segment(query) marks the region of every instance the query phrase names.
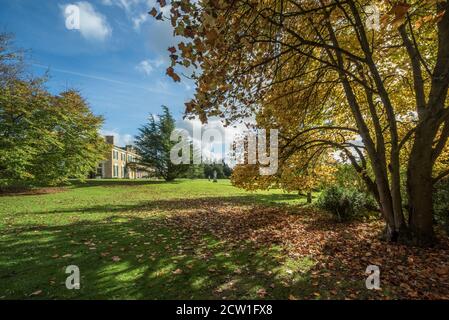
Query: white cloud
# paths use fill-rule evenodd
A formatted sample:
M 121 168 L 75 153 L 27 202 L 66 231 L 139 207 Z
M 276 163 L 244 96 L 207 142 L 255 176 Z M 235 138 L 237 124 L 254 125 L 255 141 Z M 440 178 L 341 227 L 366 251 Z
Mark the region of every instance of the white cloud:
M 143 13 L 137 16 L 132 18 L 133 24 L 133 26 L 135 30 L 139 30 L 141 25 L 147 21 L 149 16 L 149 14 L 147 13 Z
M 195 118 L 196 119 L 185 119 L 177 123 L 177 128 L 187 130 L 189 133 L 193 143 L 196 148 L 200 149 L 203 156 L 203 161 L 221 161 L 223 158 L 229 165 L 234 165 L 235 162 L 230 153 L 232 144 L 239 141 L 239 140 L 248 130 L 246 123 L 239 123 L 225 127 L 219 118 L 209 119 L 208 124 L 202 124 L 199 119 Z M 218 140 L 213 139 L 208 143 L 203 143 L 204 135 L 207 131 L 213 135 L 217 135 Z M 194 132 L 201 133 L 198 137 Z M 248 123 L 254 121 L 248 119 Z
M 140 62 L 136 67 L 137 70 L 147 75 L 150 75 L 153 70 L 158 68 L 162 66 L 165 62 L 162 58 L 159 58 L 154 60 L 150 59 L 147 59 Z
M 146 74 L 147 75 L 148 75 L 153 71 L 153 67 L 148 60 L 143 60 L 145 61 L 142 61 L 136 66 L 137 70 Z
M 79 8 L 80 16 L 80 27 L 79 31 L 84 38 L 90 40 L 103 41 L 112 34 L 112 29 L 108 23 L 106 17 L 100 13 L 96 11 L 94 7 L 88 2 L 82 1 L 73 4 Z M 62 7 L 63 16 L 67 19 L 68 15 L 65 9 L 68 6 L 66 5 Z
M 131 145 L 134 144 L 134 137 L 130 134 L 122 134 L 118 132 L 119 131 L 115 129 L 113 130 L 100 130 L 100 134 L 104 136 L 114 136 L 114 143 L 116 146 L 123 147 L 127 145 Z

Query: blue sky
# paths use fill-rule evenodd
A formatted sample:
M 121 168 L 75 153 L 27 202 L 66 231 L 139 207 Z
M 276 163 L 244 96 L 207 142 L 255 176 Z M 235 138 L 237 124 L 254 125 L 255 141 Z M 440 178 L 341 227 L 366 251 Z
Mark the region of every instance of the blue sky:
M 164 74 L 168 64 L 168 47 L 176 43 L 169 22 L 158 22 L 146 13 L 154 6 L 155 0 L 102 0 L 80 1 L 48 0 L 0 0 L 0 31 L 15 33 L 15 46 L 29 50 L 28 68 L 36 75 L 41 75 L 49 69 L 50 78 L 47 86 L 51 92 L 57 93 L 68 88 L 76 88 L 87 99 L 94 113 L 106 117 L 102 133 L 115 135 L 121 144 L 129 143 L 137 132 L 137 128 L 145 122 L 149 113 L 159 114 L 161 105 L 167 105 L 179 121 L 183 117 L 184 103 L 193 96 L 193 84 L 186 79 L 180 83 L 175 83 Z M 77 5 L 81 15 L 79 31 L 66 29 L 65 9 L 67 5 Z

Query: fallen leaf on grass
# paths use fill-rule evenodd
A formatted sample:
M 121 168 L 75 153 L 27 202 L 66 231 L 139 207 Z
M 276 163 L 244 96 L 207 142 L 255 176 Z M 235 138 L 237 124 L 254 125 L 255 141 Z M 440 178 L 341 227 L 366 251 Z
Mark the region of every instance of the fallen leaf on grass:
M 175 271 L 171 272 L 176 275 L 181 274 L 183 271 L 182 270 L 178 268 L 179 269 L 176 269 Z
M 257 293 L 259 297 L 263 298 L 265 297 L 267 293 L 265 289 L 263 288 L 262 288 L 258 290 Z
M 30 294 L 30 296 L 36 296 L 41 294 L 42 292 L 42 290 L 38 290 Z

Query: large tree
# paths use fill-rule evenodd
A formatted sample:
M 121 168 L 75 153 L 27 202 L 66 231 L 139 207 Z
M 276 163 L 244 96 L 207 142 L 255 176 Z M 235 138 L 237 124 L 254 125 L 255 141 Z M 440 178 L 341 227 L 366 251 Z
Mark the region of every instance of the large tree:
M 448 87 L 449 83 L 449 2 L 440 0 L 391 2 L 383 1 L 345 0 L 296 1 L 292 0 L 236 0 L 232 1 L 210 0 L 196 1 L 183 0 L 171 2 L 170 18 L 176 35 L 187 38 L 176 47 L 169 48 L 172 65 L 166 72 L 176 81 L 181 80 L 176 72 L 177 66 L 198 67 L 191 75 L 197 82 L 196 98 L 186 104 L 186 113 L 199 116 L 205 122 L 208 116 L 221 116 L 230 122 L 252 114 L 261 114 L 261 124 L 281 129 L 281 158 L 306 151 L 322 150 L 343 152 L 362 177 L 378 202 L 386 223 L 387 236 L 391 241 L 409 240 L 422 245 L 434 243 L 432 200 L 432 188 L 437 181 L 449 173 L 448 167 L 438 164 L 447 146 L 449 131 Z M 373 5 L 382 13 L 380 30 L 368 29 L 365 23 L 375 11 Z M 404 179 L 407 186 L 408 210 L 403 209 L 401 189 Z M 150 12 L 160 19 L 155 9 Z
M 38 86 L 22 81 L 15 81 L 0 89 L 0 177 L 6 185 L 54 185 L 65 181 L 69 178 L 86 178 L 89 172 L 93 171 L 105 155 L 106 145 L 98 132 L 103 122 L 102 118 L 93 115 L 80 95 L 74 91 L 68 91 L 54 97 Z
M 24 68 L 24 51 L 16 48 L 12 46 L 13 35 L 6 33 L 0 33 L 0 85 L 4 86 L 7 82 L 12 81 L 16 79 L 22 78 L 24 74 L 23 70 Z
M 105 157 L 106 145 L 99 133 L 103 118 L 93 115 L 87 104 L 76 91 L 70 90 L 55 96 L 49 93 L 44 87 L 44 79 L 32 78 L 28 80 L 18 62 L 20 58 L 11 47 L 7 37 L 0 35 L 0 179 L 1 185 L 54 185 L 65 181 L 69 178 L 77 178 L 84 179 L 98 164 Z
M 170 158 L 170 152 L 177 142 L 171 140 L 171 136 L 175 128 L 175 121 L 169 110 L 166 106 L 163 106 L 163 113 L 157 117 L 157 121 L 153 114 L 149 115 L 148 123 L 142 126 L 139 130 L 140 133 L 136 137 L 135 143 L 138 151 L 142 157 L 141 163 L 154 169 L 156 175 L 168 181 L 172 181 L 183 173 L 187 171 L 189 166 L 186 164 L 174 164 Z

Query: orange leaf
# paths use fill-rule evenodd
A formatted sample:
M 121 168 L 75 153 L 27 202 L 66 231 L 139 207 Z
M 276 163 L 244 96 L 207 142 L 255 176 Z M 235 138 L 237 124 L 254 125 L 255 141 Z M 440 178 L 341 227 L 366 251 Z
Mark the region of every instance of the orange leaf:
M 157 14 L 157 10 L 153 7 L 151 11 L 148 12 L 148 14 L 152 15 L 154 18 Z

